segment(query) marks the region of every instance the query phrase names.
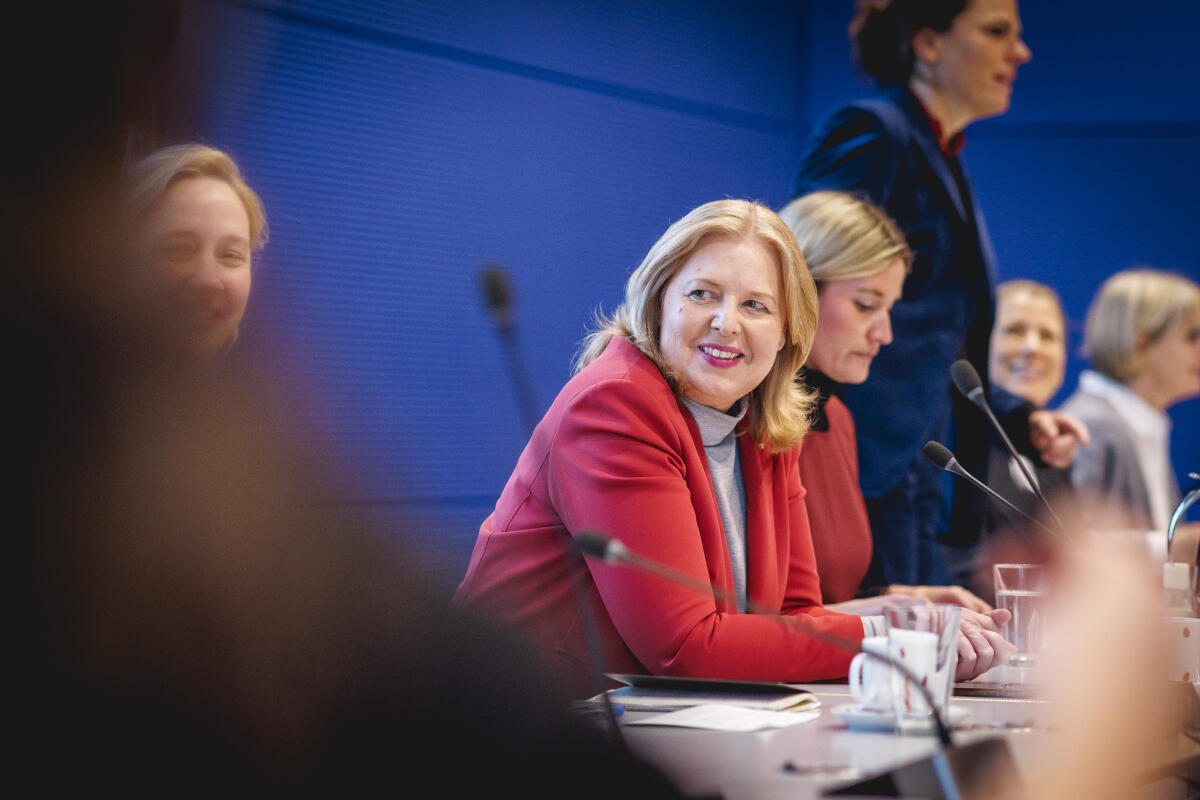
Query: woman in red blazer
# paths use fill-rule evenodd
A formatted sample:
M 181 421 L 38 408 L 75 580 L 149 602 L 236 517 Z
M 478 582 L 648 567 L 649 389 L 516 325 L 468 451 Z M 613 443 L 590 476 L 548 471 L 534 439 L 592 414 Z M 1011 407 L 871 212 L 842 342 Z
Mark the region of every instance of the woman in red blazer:
M 490 517 L 484 522 L 456 600 L 518 628 L 548 657 L 569 688 L 581 694 L 594 691 L 582 615 L 571 588 L 571 536 L 589 530 L 616 538 L 634 552 L 668 565 L 716 591 L 702 592 L 623 566 L 588 561 L 583 601 L 598 630 L 603 671 L 763 680 L 803 681 L 844 676 L 853 653 L 812 639 L 787 618 L 804 617 L 808 624 L 856 643 L 876 620 L 838 614 L 822 609 L 796 449 L 808 426 L 809 393 L 792 378 L 807 355 L 816 327 L 817 292 L 791 234 L 774 212 L 753 202 L 725 200 L 703 205 L 669 227 L 628 281 L 624 301 L 606 325 L 587 339 L 576 370 L 535 430 Z M 972 674 L 1008 654 L 992 620 L 982 617 L 963 623 L 976 642 L 959 675 Z

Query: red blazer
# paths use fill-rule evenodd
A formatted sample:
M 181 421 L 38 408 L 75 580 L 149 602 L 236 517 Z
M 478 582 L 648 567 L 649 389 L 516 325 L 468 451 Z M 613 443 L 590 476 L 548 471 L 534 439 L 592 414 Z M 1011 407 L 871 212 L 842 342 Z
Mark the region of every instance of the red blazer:
M 454 599 L 519 628 L 548 655 L 569 689 L 580 694 L 594 692 L 580 615 L 568 581 L 568 535 L 590 530 L 620 539 L 631 549 L 732 594 L 735 588 L 723 528 L 698 428 L 652 362 L 626 340 L 617 337 L 597 360 L 569 381 L 533 433 L 491 516 L 483 522 L 466 575 Z M 845 676 L 852 654 L 811 639 L 777 616 L 739 613 L 731 603 L 624 566 L 588 563 L 586 590 L 604 652 L 603 671 L 759 680 L 805 681 Z M 773 457 L 743 435 L 739 451 L 746 492 L 746 544 L 749 599 L 758 606 L 807 617 L 820 628 L 858 642 L 863 636 L 862 620 L 822 609 L 804 497 L 797 467 L 797 448 Z

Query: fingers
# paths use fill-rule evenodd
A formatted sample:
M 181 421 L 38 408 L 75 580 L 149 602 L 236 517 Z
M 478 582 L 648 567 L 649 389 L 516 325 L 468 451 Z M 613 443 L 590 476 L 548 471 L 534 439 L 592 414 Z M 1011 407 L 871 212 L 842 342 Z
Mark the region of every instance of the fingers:
M 996 626 L 997 632 L 1012 619 L 1012 615 L 1011 611 L 1004 609 L 994 609 L 986 614 Z
M 1060 434 L 1059 428 L 1053 412 L 1039 409 L 1030 413 L 1029 418 L 1030 437 L 1032 441 L 1038 438 L 1052 439 Z
M 1004 625 L 1011 617 L 1011 613 L 1004 609 L 994 609 L 987 612 L 981 613 L 964 610 L 961 616 L 961 626 L 973 625 L 985 630 L 999 633 Z
M 1044 462 L 1053 466 L 1064 468 L 1069 467 L 1080 444 L 1087 446 L 1091 444 L 1090 434 L 1085 424 L 1071 415 L 1043 410 L 1039 410 L 1031 413 L 1029 418 L 1030 440 Z
M 974 671 L 977 658 L 974 648 L 960 627 L 957 646 L 958 656 L 958 663 L 956 669 L 955 680 L 960 681 L 968 680 L 978 674 Z
M 1054 414 L 1060 433 L 1068 433 L 1074 436 L 1082 445 L 1086 447 L 1091 445 L 1091 440 L 1090 433 L 1085 423 L 1081 420 L 1069 414 L 1061 412 L 1050 412 Z
M 966 618 L 961 622 L 958 646 L 959 664 L 956 673 L 956 680 L 969 680 L 1007 661 L 1015 652 L 1015 647 L 1004 639 L 995 626 L 998 620 L 1007 621 L 1009 614 L 1004 610 L 999 610 L 987 615 L 974 615 L 970 618 Z

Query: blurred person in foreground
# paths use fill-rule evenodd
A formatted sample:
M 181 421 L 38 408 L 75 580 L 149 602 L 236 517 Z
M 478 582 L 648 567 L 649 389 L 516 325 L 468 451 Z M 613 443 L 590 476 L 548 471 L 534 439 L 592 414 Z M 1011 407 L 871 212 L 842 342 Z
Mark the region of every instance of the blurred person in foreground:
M 856 65 L 880 86 L 877 96 L 842 105 L 817 125 L 804 149 L 796 183 L 797 196 L 821 189 L 863 192 L 897 222 L 913 252 L 912 270 L 891 315 L 894 342 L 877 356 L 865 382 L 847 387 L 841 397 L 854 416 L 860 457 L 860 485 L 867 504 L 883 584 L 936 585 L 952 582 L 940 544 L 967 546 L 977 538 L 986 501 L 968 487 L 961 490 L 923 456 L 922 447 L 931 440 L 947 444 L 967 470 L 980 475 L 985 465 L 989 426 L 981 412 L 951 390 L 949 369 L 960 357 L 973 364 L 988 391 L 988 340 L 993 324 L 995 257 L 962 155 L 966 128 L 978 120 L 1007 113 L 1018 69 L 1030 60 L 1015 0 L 863 0 L 851 27 Z M 1009 415 L 1020 402 L 1009 397 L 991 396 L 997 414 L 1050 463 L 1067 466 L 1079 435 L 1049 410 Z
M 23 123 L 7 127 L 22 145 L 4 150 L 11 161 L 0 220 L 7 272 L 4 323 L 15 420 L 7 444 L 15 469 L 6 506 L 13 609 L 7 629 L 13 692 L 5 718 L 18 734 L 10 751 L 10 783 L 45 796 L 111 791 L 138 796 L 227 794 L 317 796 L 434 787 L 450 796 L 500 790 L 538 795 L 675 797 L 665 782 L 590 728 L 570 719 L 520 650 L 490 628 L 452 614 L 403 566 L 403 545 L 348 519 L 327 474 L 262 386 L 271 380 L 264 365 L 243 364 L 250 377 L 178 368 L 178 346 L 165 319 L 133 285 L 122 169 L 133 124 L 164 111 L 135 90 L 164 72 L 163 57 L 177 20 L 172 2 L 113 2 L 94 7 L 31 6 L 36 20 L 2 52 L 14 75 L 54 53 L 71 54 L 79 69 L 34 70 L 33 80 L 14 81 L 13 99 Z M 469 752 L 471 770 L 442 767 Z
M 203 144 L 183 144 L 162 148 L 134 164 L 129 175 L 129 208 L 137 234 L 134 238 L 135 258 L 149 286 L 148 305 L 162 316 L 162 329 L 171 335 L 182 351 L 204 361 L 228 350 L 234 344 L 250 296 L 253 254 L 264 246 L 267 236 L 265 212 L 260 197 L 246 184 L 237 165 L 226 153 Z
M 1012 800 L 1023 798 L 1089 798 L 1123 800 L 1187 796 L 1182 780 L 1188 767 L 1178 763 L 1195 750 L 1195 744 L 1185 739 L 1184 726 L 1197 707 L 1192 685 L 1173 686 L 1167 678 L 1168 632 L 1162 601 L 1161 570 L 1138 543 L 1116 539 L 1088 539 L 1072 534 L 1065 542 L 1038 549 L 1037 556 L 1048 564 L 1050 581 L 1044 614 L 1048 631 L 1052 630 L 1035 675 L 1044 702 L 1034 724 L 1045 729 L 1035 748 L 1023 748 L 1020 776 L 992 774 L 977 784 L 990 786 L 987 796 Z M 1086 530 L 1068 510 L 1065 529 L 1076 534 Z M 1173 763 L 1178 779 L 1164 768 Z
M 819 303 L 817 332 L 800 377 L 816 393 L 811 426 L 799 454 L 800 478 L 807 491 L 806 500 L 822 594 L 825 606 L 848 613 L 881 613 L 882 604 L 910 597 L 919 601 L 955 603 L 977 612 L 991 611 L 990 605 L 960 586 L 881 585 L 878 562 L 873 557 L 870 527 L 858 482 L 858 458 L 853 417 L 839 397 L 845 384 L 861 384 L 867 377 L 875 355 L 891 342 L 890 310 L 901 294 L 912 254 L 894 221 L 869 201 L 843 192 L 817 191 L 792 201 L 779 213 L 795 237 L 817 286 Z
M 724 199 L 698 207 L 670 226 L 627 280 L 624 302 L 586 341 L 575 372 L 536 428 L 492 513 L 483 523 L 456 600 L 515 626 L 541 651 L 574 694 L 595 692 L 582 614 L 593 614 L 603 661 L 592 668 L 608 672 L 796 682 L 844 676 L 863 633 L 883 633 L 882 618 L 839 615 L 822 607 L 796 447 L 807 431 L 810 394 L 794 379 L 811 346 L 817 323 L 817 292 L 793 237 L 778 215 L 760 204 Z M 671 567 L 714 592 L 698 591 L 625 566 L 588 561 L 582 609 L 571 592 L 572 536 L 591 530 L 618 539 L 632 551 Z M 966 613 L 961 632 L 959 678 L 968 678 L 1007 658 L 1010 646 L 997 632 L 1004 619 Z M 791 617 L 848 641 L 849 651 L 811 638 Z
M 1171 422 L 1165 411 L 1177 402 L 1200 395 L 1200 286 L 1186 277 L 1152 269 L 1131 269 L 1113 275 L 1101 286 L 1087 313 L 1083 351 L 1092 368 L 1081 373 L 1077 389 L 1062 408 L 1083 420 L 1092 432 L 1092 446 L 1082 449 L 1071 468 L 1071 477 L 1090 526 L 1101 531 L 1119 524 L 1142 530 L 1165 531 L 1180 494 L 1169 454 Z

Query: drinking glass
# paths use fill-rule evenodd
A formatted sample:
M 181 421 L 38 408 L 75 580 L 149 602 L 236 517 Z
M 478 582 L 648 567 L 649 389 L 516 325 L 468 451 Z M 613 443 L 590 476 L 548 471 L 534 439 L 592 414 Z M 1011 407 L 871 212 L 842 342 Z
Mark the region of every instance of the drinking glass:
M 1045 569 L 1042 565 L 1030 564 L 994 564 L 994 584 L 997 607 L 1008 610 L 1013 615 L 1002 631 L 1006 639 L 1016 646 L 1017 650 L 1007 663 L 1011 666 L 1032 666 L 1036 663 L 1041 649 L 1045 608 Z
M 958 655 L 957 648 L 961 606 L 932 604 L 923 606 L 885 606 L 884 614 L 888 630 L 888 651 L 891 658 L 907 667 L 928 690 L 941 717 L 945 720 L 953 687 Z M 892 670 L 892 692 L 898 731 L 903 734 L 935 731 L 930 706 L 919 689 L 910 679 Z

